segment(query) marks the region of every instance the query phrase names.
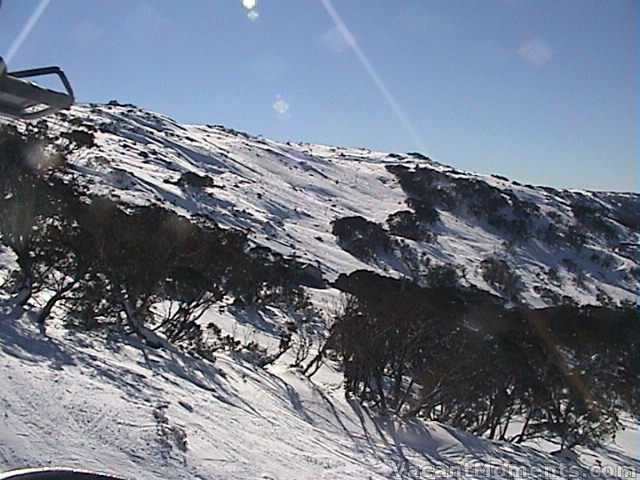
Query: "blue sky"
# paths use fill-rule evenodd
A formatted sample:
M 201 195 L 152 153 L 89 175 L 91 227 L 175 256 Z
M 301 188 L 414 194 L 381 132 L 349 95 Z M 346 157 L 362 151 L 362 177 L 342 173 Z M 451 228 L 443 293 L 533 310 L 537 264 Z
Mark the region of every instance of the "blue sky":
M 12 58 L 11 69 L 50 64 L 61 64 L 73 81 L 79 102 L 116 99 L 171 115 L 182 122 L 220 124 L 277 139 L 369 147 L 392 151 L 422 151 L 438 161 L 468 170 L 505 175 L 523 182 L 563 187 L 638 191 L 638 62 L 638 2 L 631 0 L 397 0 L 259 0 L 252 19 L 240 0 L 51 0 L 41 19 Z M 0 15 L 0 50 L 5 54 L 41 0 L 5 0 Z

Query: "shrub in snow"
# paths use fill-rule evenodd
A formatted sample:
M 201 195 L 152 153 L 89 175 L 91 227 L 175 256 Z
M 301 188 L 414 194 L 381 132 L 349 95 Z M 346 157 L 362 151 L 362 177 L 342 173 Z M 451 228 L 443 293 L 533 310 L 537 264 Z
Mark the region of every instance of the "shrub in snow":
M 60 136 L 68 141 L 68 147 L 71 151 L 80 149 L 85 148 L 91 148 L 95 146 L 95 136 L 93 132 L 85 130 L 76 129 L 71 131 L 62 133 Z
M 231 290 L 235 297 L 236 304 L 243 306 L 255 306 L 262 307 L 268 305 L 283 307 L 295 311 L 303 310 L 309 303 L 308 297 L 301 286 L 308 272 L 304 265 L 293 259 L 288 259 L 266 247 L 255 247 L 250 249 L 240 262 L 234 265 L 229 273 L 231 281 Z
M 336 236 L 341 247 L 356 257 L 365 260 L 369 260 L 373 258 L 378 254 L 390 251 L 392 246 L 392 242 L 387 233 L 379 224 L 369 221 L 362 217 L 358 216 L 340 218 L 332 223 L 332 233 Z
M 426 285 L 432 288 L 452 288 L 457 287 L 460 283 L 460 278 L 465 275 L 463 271 L 462 274 L 456 266 L 447 264 L 438 264 L 436 265 L 430 265 L 423 277 Z
M 595 233 L 603 235 L 607 240 L 616 240 L 617 234 L 615 227 L 607 220 L 608 212 L 600 207 L 596 207 L 596 204 L 592 205 L 588 205 L 574 201 L 571 203 L 570 207 L 575 219 L 583 228 Z
M 184 172 L 180 177 L 178 183 L 184 186 L 189 186 L 200 189 L 213 187 L 215 184 L 212 178 L 208 176 L 203 176 L 198 174 L 194 172 Z
M 447 209 L 453 209 L 456 205 L 456 194 L 450 179 L 446 174 L 434 169 L 426 167 L 418 167 L 413 170 L 404 165 L 389 165 L 385 168 L 397 177 L 402 188 L 409 198 L 428 202 L 435 207 L 441 207 Z
M 480 265 L 483 278 L 488 284 L 503 295 L 507 299 L 511 301 L 517 302 L 522 291 L 523 287 L 520 277 L 516 274 L 505 260 L 498 258 L 494 256 L 490 256 L 482 261 Z
M 431 224 L 436 222 L 440 219 L 438 211 L 435 208 L 429 201 L 421 199 L 409 198 L 407 201 L 408 206 L 413 209 L 418 220 L 427 224 Z
M 562 304 L 562 296 L 553 290 L 544 286 L 538 285 L 533 286 L 533 291 L 543 299 L 547 305 L 557 305 Z
M 404 210 L 389 215 L 386 222 L 389 233 L 398 237 L 401 237 L 416 241 L 433 241 L 433 235 L 430 231 L 427 223 L 420 220 L 414 211 Z

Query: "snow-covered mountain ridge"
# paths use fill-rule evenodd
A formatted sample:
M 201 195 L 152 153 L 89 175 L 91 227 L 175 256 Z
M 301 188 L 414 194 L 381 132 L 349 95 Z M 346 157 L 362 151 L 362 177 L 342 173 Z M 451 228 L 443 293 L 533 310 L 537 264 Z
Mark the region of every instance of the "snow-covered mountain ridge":
M 449 264 L 455 266 L 467 282 L 498 294 L 505 293 L 486 276 L 488 258 L 502 262 L 514 273 L 513 280 L 519 284 L 518 300 L 537 307 L 573 301 L 584 304 L 598 304 L 635 299 L 639 293 L 640 269 L 637 251 L 640 240 L 640 195 L 635 193 L 590 192 L 523 185 L 500 176 L 469 173 L 437 163 L 418 153 L 401 154 L 300 143 L 281 143 L 218 126 L 181 125 L 169 118 L 128 105 L 81 105 L 49 121 L 51 131 L 87 130 L 95 133 L 95 146 L 78 150 L 70 159 L 70 176 L 89 191 L 133 204 L 158 204 L 186 215 L 204 214 L 224 226 L 248 231 L 252 241 L 320 268 L 326 281 L 358 269 L 370 269 L 393 277 L 408 276 L 418 280 L 425 265 Z M 333 234 L 332 221 L 357 216 L 378 224 L 391 241 L 373 255 L 358 255 Z

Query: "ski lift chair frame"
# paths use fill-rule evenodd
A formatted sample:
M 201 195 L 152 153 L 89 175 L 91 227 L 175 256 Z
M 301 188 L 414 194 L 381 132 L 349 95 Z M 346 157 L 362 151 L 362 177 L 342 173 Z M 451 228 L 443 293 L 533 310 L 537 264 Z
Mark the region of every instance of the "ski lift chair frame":
M 11 72 L 7 72 L 5 63 L 0 56 L 0 115 L 3 115 L 24 120 L 34 120 L 71 107 L 74 102 L 74 94 L 70 83 L 63 71 L 55 66 Z M 38 85 L 28 80 L 29 78 L 53 75 L 58 77 L 64 87 L 65 92 L 59 92 Z

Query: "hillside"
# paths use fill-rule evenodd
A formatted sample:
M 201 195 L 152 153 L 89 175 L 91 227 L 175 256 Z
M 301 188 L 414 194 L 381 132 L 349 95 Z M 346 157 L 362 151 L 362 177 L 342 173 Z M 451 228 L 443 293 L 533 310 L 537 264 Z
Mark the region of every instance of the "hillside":
M 217 126 L 181 125 L 167 117 L 126 105 L 80 106 L 50 121 L 52 130 L 95 130 L 95 146 L 82 149 L 71 157 L 73 181 L 83 185 L 87 191 L 137 205 L 156 204 L 172 208 L 184 215 L 206 215 L 222 226 L 248 231 L 251 241 L 320 268 L 323 278 L 331 283 L 340 274 L 366 268 L 392 276 L 418 277 L 428 257 L 432 265 L 451 264 L 463 272 L 467 282 L 503 296 L 500 286 L 487 284 L 481 262 L 490 257 L 506 262 L 521 287 L 518 300 L 537 307 L 573 301 L 585 305 L 636 298 L 639 293 L 640 194 L 631 193 L 589 192 L 522 185 L 502 177 L 465 172 L 440 164 L 416 153 L 402 154 L 308 144 L 280 143 Z M 332 234 L 332 221 L 359 216 L 382 227 L 391 239 L 390 248 L 362 255 Z
M 38 125 L 48 138 L 26 148 L 19 142 L 0 144 L 10 174 L 0 178 L 0 326 L 0 471 L 27 466 L 60 466 L 107 470 L 132 478 L 266 479 L 579 478 L 626 478 L 639 472 L 637 413 L 637 347 L 640 337 L 631 306 L 640 292 L 640 194 L 549 189 L 457 170 L 417 153 L 392 153 L 309 144 L 280 143 L 220 126 L 181 125 L 167 117 L 128 105 L 79 105 Z M 514 441 L 529 411 L 532 425 L 566 439 L 592 427 L 594 437 L 609 438 L 609 418 L 619 435 L 597 447 L 576 446 L 576 459 L 549 454 L 560 446 L 543 434 L 523 443 Z M 463 430 L 432 419 L 445 407 L 422 408 L 429 386 L 443 395 L 441 405 L 461 406 Z M 512 401 L 490 429 L 481 417 L 505 400 L 483 384 L 494 385 Z M 66 145 L 66 163 L 47 171 L 51 141 Z M 384 408 L 384 391 L 394 378 L 401 403 Z M 555 408 L 569 420 L 559 426 L 548 422 L 538 411 Z M 377 371 L 379 392 L 370 389 L 373 375 L 367 368 Z M 535 375 L 521 383 L 519 373 L 526 367 Z M 403 357 L 389 356 L 390 345 L 407 354 Z M 593 418 L 591 405 L 602 407 L 603 416 Z M 591 390 L 574 387 L 578 375 Z

